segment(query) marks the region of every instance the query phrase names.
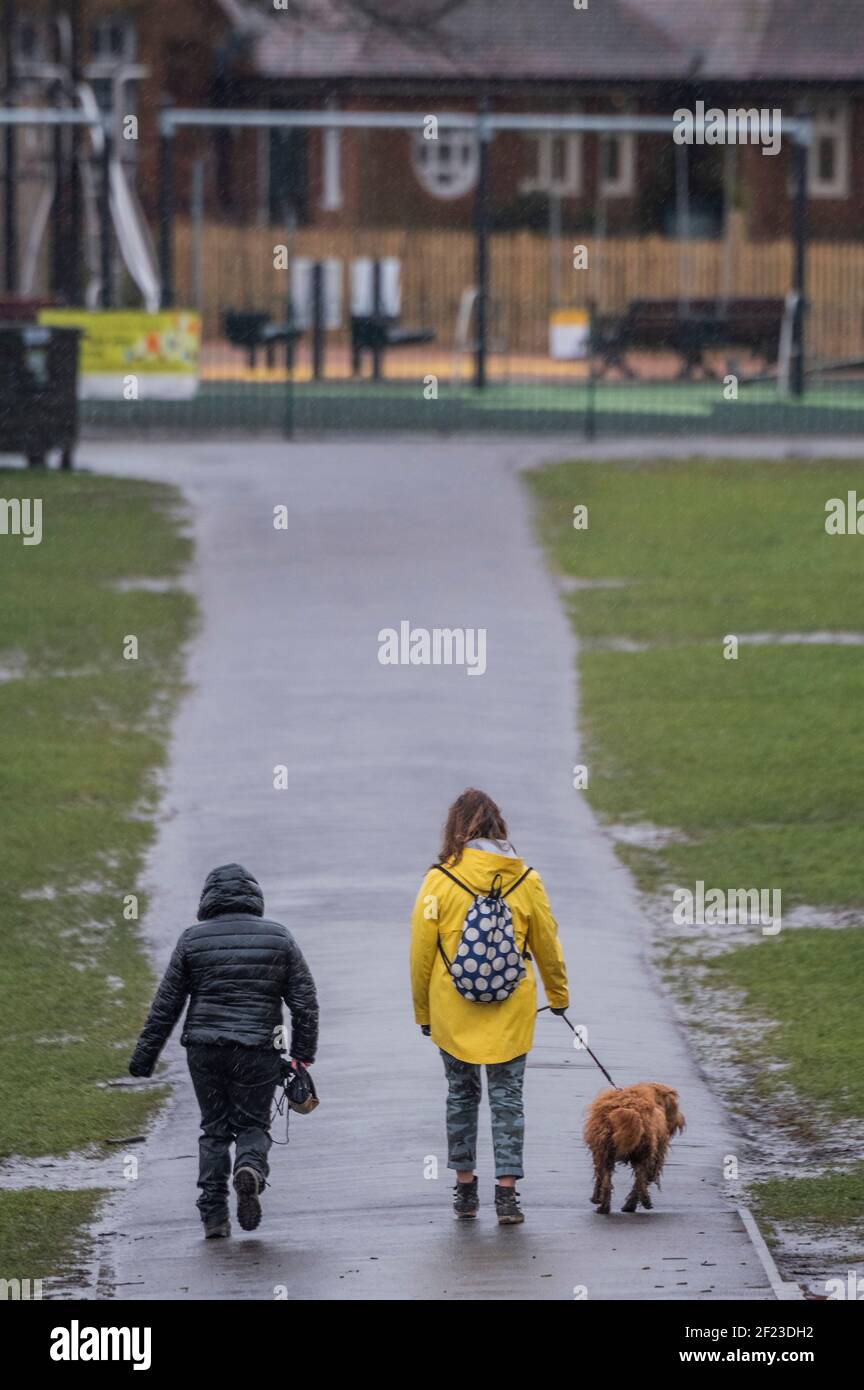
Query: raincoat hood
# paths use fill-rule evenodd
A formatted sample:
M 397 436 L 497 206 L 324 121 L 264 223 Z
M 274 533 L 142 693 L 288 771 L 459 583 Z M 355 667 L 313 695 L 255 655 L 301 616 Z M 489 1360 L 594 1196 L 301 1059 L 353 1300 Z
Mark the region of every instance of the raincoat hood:
M 263 916 L 264 906 L 263 894 L 257 881 L 242 865 L 232 863 L 214 868 L 206 878 L 198 909 L 199 922 L 228 914 Z
M 527 867 L 523 859 L 514 853 L 496 853 L 468 846 L 463 852 L 458 862 L 449 862 L 445 865 L 453 875 L 477 893 L 483 894 L 487 893 L 495 876 L 500 874 L 503 892 L 524 873 Z

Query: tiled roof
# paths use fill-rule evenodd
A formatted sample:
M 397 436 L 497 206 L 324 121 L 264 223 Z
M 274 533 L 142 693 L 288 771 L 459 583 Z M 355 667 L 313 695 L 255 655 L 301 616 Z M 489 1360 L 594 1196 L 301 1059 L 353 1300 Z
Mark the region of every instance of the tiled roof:
M 687 48 L 699 77 L 710 79 L 766 80 L 771 79 L 812 80 L 864 80 L 864 3 L 860 0 L 721 0 L 627 0 L 631 8 L 650 18 Z
M 298 20 L 290 10 L 273 13 L 253 44 L 253 66 L 260 75 L 301 78 L 368 77 L 550 79 L 643 77 L 647 71 L 656 77 L 673 76 L 682 69 L 683 55 L 673 36 L 622 0 L 589 0 L 588 10 L 576 11 L 568 0 L 398 0 L 324 0 L 314 6 L 314 20 Z
M 455 77 L 525 80 L 652 80 L 696 76 L 706 79 L 754 80 L 776 78 L 807 80 L 864 80 L 864 0 L 588 0 L 588 9 L 575 11 L 571 0 L 293 0 L 285 10 L 275 11 L 260 0 L 251 51 L 253 67 L 261 76 L 290 78 L 395 77 L 443 79 Z M 221 0 L 237 14 L 242 0 Z

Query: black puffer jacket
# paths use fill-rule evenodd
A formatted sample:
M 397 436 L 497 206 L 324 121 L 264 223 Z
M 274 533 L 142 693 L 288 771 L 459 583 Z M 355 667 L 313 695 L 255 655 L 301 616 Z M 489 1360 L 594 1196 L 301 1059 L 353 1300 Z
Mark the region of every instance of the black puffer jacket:
M 213 870 L 206 880 L 199 907 L 199 922 L 182 933 L 155 998 L 129 1066 L 132 1075 L 149 1076 L 186 1002 L 190 1000 L 181 1038 L 182 1044 L 231 1042 L 261 1047 L 272 1046 L 274 1029 L 281 1024 L 283 999 L 290 1011 L 292 1023 L 291 1056 L 307 1062 L 314 1061 L 318 1034 L 318 1007 L 314 982 L 299 947 L 286 927 L 263 918 L 263 897 L 258 883 L 241 865 L 229 864 Z

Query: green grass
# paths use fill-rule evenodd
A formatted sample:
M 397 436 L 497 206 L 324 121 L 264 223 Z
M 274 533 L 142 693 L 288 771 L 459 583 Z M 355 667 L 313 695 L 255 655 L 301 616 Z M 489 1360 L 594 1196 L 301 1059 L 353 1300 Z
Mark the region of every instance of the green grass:
M 790 1223 L 805 1222 L 828 1226 L 839 1224 L 860 1229 L 864 1207 L 864 1164 L 860 1163 L 846 1172 L 832 1172 L 816 1178 L 792 1178 L 772 1179 L 754 1185 L 752 1191 L 754 1205 L 758 1214 L 770 1223 L 779 1222 Z
M 645 890 L 668 895 L 668 885 L 782 889 L 784 913 L 796 904 L 855 911 L 864 907 L 864 836 L 859 813 L 864 800 L 864 766 L 858 753 L 864 694 L 864 648 L 835 646 L 739 646 L 737 661 L 723 659 L 726 634 L 864 630 L 860 597 L 864 568 L 864 537 L 829 537 L 824 530 L 826 500 L 864 487 L 864 468 L 859 462 L 761 462 L 717 460 L 607 464 L 563 463 L 530 475 L 541 535 L 554 568 L 564 576 L 622 581 L 620 587 L 575 590 L 566 600 L 582 643 L 580 658 L 582 760 L 589 766 L 589 798 L 609 824 L 648 822 L 677 832 L 677 839 L 654 847 L 621 844 L 619 851 Z M 779 1072 L 756 1066 L 759 1087 L 793 1086 L 805 1115 L 812 1102 L 832 1116 L 861 1120 L 864 1110 L 864 927 L 783 931 L 708 961 L 708 979 L 743 990 L 745 1012 L 777 1021 L 755 1061 L 764 1063 L 766 1050 L 785 1065 Z M 825 1204 L 838 1222 L 844 1219 L 843 1175 L 825 1177 Z M 573 506 L 588 505 L 588 530 L 573 530 Z M 678 957 L 679 989 L 692 990 L 686 961 Z M 645 650 L 609 650 L 622 638 Z
M 2 1222 L 0 1226 L 0 1278 L 30 1280 L 29 1294 L 34 1297 L 33 1281 L 74 1275 L 88 1244 L 81 1233 L 96 1217 L 104 1192 L 98 1189 L 57 1192 L 35 1189 L 2 1193 Z M 41 1296 L 46 1297 L 49 1291 L 43 1287 Z
M 736 949 L 707 963 L 708 976 L 744 990 L 748 1008 L 758 1017 L 769 1017 L 778 1022 L 770 1037 L 771 1048 L 786 1064 L 781 1072 L 766 1071 L 758 1065 L 765 1060 L 761 1048 L 753 1058 L 755 1085 L 766 1095 L 790 1084 L 798 1094 L 819 1100 L 821 1109 L 840 1119 L 864 1117 L 864 1028 L 864 927 L 855 927 L 843 930 L 797 929 Z
M 182 682 L 181 645 L 192 629 L 193 601 L 179 586 L 160 592 L 117 588 L 118 580 L 178 579 L 190 558 L 173 489 L 144 483 L 75 474 L 0 472 L 0 495 L 43 499 L 42 544 L 25 547 L 17 536 L 0 535 L 0 581 L 3 597 L 0 661 L 15 677 L 0 681 L 0 830 L 4 928 L 0 983 L 4 1003 L 0 1039 L 0 1105 L 4 1117 L 0 1156 L 49 1154 L 93 1147 L 139 1132 L 157 1097 L 105 1088 L 104 1083 L 122 1074 L 153 984 L 134 920 L 124 917 L 124 898 L 137 892 L 139 919 L 146 905 L 137 883 L 157 801 L 156 777 L 165 755 L 170 710 Z M 139 641 L 138 660 L 123 659 L 123 640 L 133 634 Z M 13 1194 L 0 1195 L 0 1226 Z

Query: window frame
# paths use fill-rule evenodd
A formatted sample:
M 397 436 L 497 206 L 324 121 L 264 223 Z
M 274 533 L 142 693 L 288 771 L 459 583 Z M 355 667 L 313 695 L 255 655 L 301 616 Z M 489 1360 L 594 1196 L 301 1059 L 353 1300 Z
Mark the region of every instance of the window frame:
M 848 199 L 850 195 L 851 177 L 851 107 L 847 96 L 832 97 L 825 95 L 813 101 L 807 108 L 812 120 L 812 141 L 808 149 L 807 160 L 807 184 L 808 196 L 815 199 Z M 817 163 L 818 141 L 827 134 L 835 136 L 835 177 L 831 180 L 821 179 L 818 174 Z M 837 114 L 833 120 L 827 117 L 826 110 L 829 106 L 836 107 Z
M 528 134 L 526 138 L 533 144 L 535 155 L 534 165 L 536 172 L 522 178 L 519 185 L 520 193 L 526 195 L 540 193 L 550 196 L 572 197 L 581 195 L 584 187 L 583 137 L 581 132 L 563 131 L 543 131 Z M 554 175 L 553 143 L 555 139 L 565 141 L 565 177 L 556 181 Z

